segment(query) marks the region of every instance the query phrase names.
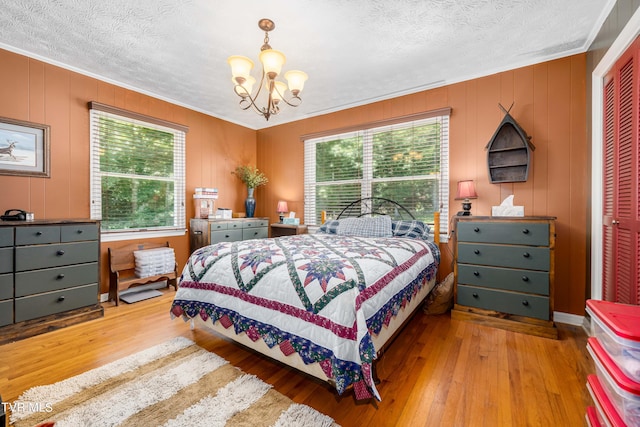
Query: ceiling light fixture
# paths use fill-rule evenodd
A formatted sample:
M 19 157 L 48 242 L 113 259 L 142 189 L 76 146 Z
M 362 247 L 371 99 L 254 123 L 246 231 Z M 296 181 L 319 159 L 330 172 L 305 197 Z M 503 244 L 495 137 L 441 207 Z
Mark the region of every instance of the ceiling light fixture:
M 252 107 L 267 120 L 280 112 L 280 100 L 293 107 L 297 107 L 302 101 L 299 95 L 304 86 L 304 82 L 308 79 L 307 74 L 301 71 L 293 70 L 285 73 L 290 95 L 289 99 L 285 98 L 286 84 L 276 80 L 286 60 L 285 56 L 282 52 L 272 49 L 269 43 L 269 32 L 275 28 L 274 22 L 269 19 L 261 19 L 257 24 L 265 33 L 264 43 L 261 48 L 259 59 L 263 67 L 261 80 L 255 95 L 251 94 L 253 86 L 257 80 L 249 75 L 254 65 L 253 61 L 246 57 L 236 55 L 229 57 L 227 61 L 231 67 L 235 93 L 241 98 L 239 103 L 242 109 L 246 110 Z M 264 88 L 268 93 L 266 106 L 258 107 L 258 98 Z

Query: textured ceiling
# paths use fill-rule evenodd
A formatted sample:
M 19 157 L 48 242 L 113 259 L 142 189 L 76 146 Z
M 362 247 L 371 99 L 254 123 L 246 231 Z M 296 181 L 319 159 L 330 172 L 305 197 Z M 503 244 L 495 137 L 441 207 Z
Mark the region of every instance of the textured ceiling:
M 191 108 L 254 129 L 258 129 L 460 81 L 586 51 L 616 0 L 215 0 L 3 0 L 0 15 L 0 47 L 26 55 Z M 260 18 L 271 18 L 277 26 L 270 34 L 270 45 L 288 55 L 283 71 L 299 68 L 310 75 L 302 94 L 303 102 L 298 108 L 283 107 L 281 113 L 267 121 L 255 113 L 240 110 L 237 97 L 233 92 L 227 57 L 236 54 L 248 56 L 256 62 L 264 34 L 256 25 Z

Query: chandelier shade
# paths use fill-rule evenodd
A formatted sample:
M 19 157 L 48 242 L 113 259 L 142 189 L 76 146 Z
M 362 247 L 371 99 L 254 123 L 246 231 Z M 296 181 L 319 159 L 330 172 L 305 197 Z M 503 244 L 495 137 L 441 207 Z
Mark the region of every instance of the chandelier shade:
M 296 70 L 292 70 L 285 73 L 285 78 L 288 83 L 290 91 L 295 95 L 296 95 L 303 90 L 305 82 L 308 78 L 307 74 L 301 71 Z
M 273 79 L 280 74 L 281 70 L 283 66 L 286 61 L 286 57 L 282 52 L 272 49 L 268 49 L 260 52 L 259 59 L 263 66 L 264 73 Z
M 231 66 L 233 79 L 237 81 L 238 77 L 245 79 L 249 77 L 254 64 L 249 58 L 243 56 L 235 55 L 227 59 L 228 64 Z
M 241 98 L 239 104 L 242 109 L 246 110 L 251 108 L 268 120 L 270 116 L 278 114 L 282 102 L 292 107 L 297 107 L 302 101 L 300 94 L 308 77 L 306 73 L 296 70 L 287 71 L 284 76 L 288 84 L 276 79 L 281 75 L 282 68 L 286 62 L 286 56 L 280 51 L 271 48 L 269 44 L 269 32 L 275 28 L 275 24 L 270 19 L 261 19 L 257 24 L 265 33 L 264 43 L 259 54 L 259 59 L 262 69 L 260 82 L 257 86 L 257 91 L 253 94 L 253 89 L 256 79 L 250 75 L 255 63 L 245 56 L 237 55 L 230 56 L 227 61 L 231 68 L 235 94 Z

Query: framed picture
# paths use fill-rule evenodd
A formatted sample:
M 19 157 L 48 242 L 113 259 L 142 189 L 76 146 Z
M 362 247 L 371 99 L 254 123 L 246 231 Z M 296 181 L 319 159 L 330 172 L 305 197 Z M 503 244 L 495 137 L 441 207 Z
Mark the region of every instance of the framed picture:
M 0 175 L 28 176 L 50 178 L 50 126 L 7 118 L 0 117 Z

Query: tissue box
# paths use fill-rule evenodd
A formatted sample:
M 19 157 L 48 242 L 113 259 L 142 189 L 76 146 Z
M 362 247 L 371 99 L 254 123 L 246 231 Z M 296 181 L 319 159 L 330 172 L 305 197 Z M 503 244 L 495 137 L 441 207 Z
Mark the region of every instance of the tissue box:
M 283 219 L 283 224 L 294 225 L 300 225 L 300 218 L 290 218 L 286 217 L 284 218 Z
M 524 217 L 524 206 L 492 206 L 492 216 L 513 216 Z
M 232 217 L 232 210 L 230 209 L 222 208 L 218 208 L 216 212 L 216 218 L 227 219 L 231 219 Z

